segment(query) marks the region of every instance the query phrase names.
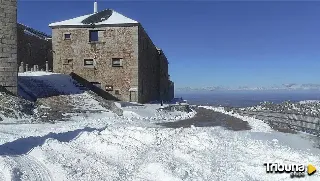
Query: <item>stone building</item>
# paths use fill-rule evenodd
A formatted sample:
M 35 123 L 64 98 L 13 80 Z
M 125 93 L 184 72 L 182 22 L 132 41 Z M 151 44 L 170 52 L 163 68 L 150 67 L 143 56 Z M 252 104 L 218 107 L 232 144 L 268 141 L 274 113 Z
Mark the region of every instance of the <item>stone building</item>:
M 114 10 L 108 9 L 98 12 L 95 5 L 94 13 L 64 21 L 53 23 L 49 25 L 52 29 L 53 67 L 54 72 L 69 74 L 73 73 L 99 87 L 105 92 L 120 100 L 127 101 L 144 103 L 159 100 L 171 100 L 173 95 L 172 91 L 170 95 L 170 85 L 173 84 L 169 79 L 168 70 L 168 62 L 163 52 L 156 47 L 140 23 L 124 16 Z
M 2 0 L 0 8 L 0 86 L 1 90 L 5 90 L 9 91 L 14 94 L 18 93 L 17 92 L 17 4 L 16 0 Z
M 17 28 L 17 36 L 18 45 L 17 61 L 19 66 L 23 61 L 23 66 L 25 71 L 27 65 L 29 71 L 35 65 L 39 66 L 39 70 L 43 69 L 44 71 L 46 68 L 46 62 L 48 62 L 49 67 L 52 71 L 52 59 L 53 61 L 52 52 L 52 47 L 51 36 L 22 24 L 18 23 Z

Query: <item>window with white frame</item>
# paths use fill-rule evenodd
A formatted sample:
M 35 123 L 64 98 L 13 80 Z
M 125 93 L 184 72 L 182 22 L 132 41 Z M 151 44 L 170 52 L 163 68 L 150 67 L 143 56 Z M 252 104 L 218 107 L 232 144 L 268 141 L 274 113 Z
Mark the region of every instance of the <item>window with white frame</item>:
M 105 88 L 106 91 L 113 91 L 113 86 L 111 85 L 106 85 Z
M 93 67 L 94 65 L 94 60 L 92 59 L 84 59 L 84 66 L 89 67 Z
M 121 58 L 112 58 L 112 67 L 122 67 L 123 65 L 123 59 Z

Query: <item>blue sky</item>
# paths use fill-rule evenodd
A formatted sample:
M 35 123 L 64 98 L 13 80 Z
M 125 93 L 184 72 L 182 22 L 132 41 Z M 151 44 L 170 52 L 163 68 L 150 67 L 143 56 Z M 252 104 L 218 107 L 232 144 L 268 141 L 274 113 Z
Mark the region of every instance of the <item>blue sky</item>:
M 193 1 L 104 1 L 98 0 L 98 6 L 99 10 L 111 8 L 135 20 L 140 21 L 156 45 L 163 49 L 169 60 L 169 70 L 176 87 L 229 86 L 227 87 L 249 86 L 249 87 L 279 85 L 285 83 L 320 83 L 320 2 L 257 2 L 251 1 L 243 2 Z M 42 1 L 18 0 L 18 21 L 32 27 L 45 32 L 51 34 L 48 24 L 54 22 L 68 19 L 93 12 L 93 1 Z

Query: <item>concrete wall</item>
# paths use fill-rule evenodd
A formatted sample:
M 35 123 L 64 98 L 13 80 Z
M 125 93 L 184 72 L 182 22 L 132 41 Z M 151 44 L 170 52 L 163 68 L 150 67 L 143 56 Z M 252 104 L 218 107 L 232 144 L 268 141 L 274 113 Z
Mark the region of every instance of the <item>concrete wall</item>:
M 16 0 L 0 0 L 1 5 L 0 8 L 0 86 L 4 87 L 9 91 L 15 94 L 17 93 L 17 5 Z
M 130 101 L 130 93 L 130 88 L 138 88 L 138 25 L 129 25 L 131 26 L 117 27 L 106 26 L 102 27 L 96 27 L 95 30 L 101 30 L 99 33 L 99 42 L 95 43 L 89 42 L 89 30 L 93 30 L 93 28 L 53 28 L 52 34 L 53 52 L 53 70 L 56 72 L 68 74 L 72 72 L 84 78 L 90 82 L 97 82 L 101 83 L 101 87 L 104 91 L 107 85 L 113 86 L 113 91 L 106 91 L 121 100 Z M 123 67 L 112 67 L 112 58 L 123 58 Z M 84 59 L 95 59 L 95 67 L 84 67 Z M 64 40 L 64 33 L 71 33 L 71 40 Z M 116 90 L 119 90 L 120 95 L 116 95 Z M 131 96 L 138 98 L 137 94 Z M 131 94 L 136 94 L 136 92 L 132 92 Z
M 29 69 L 34 66 L 32 65 L 37 65 L 39 66 L 39 70 L 41 69 L 45 70 L 45 64 L 47 60 L 48 62 L 50 71 L 51 69 L 52 71 L 52 59 L 53 61 L 52 52 L 52 44 L 51 40 L 47 40 L 28 34 L 24 32 L 25 28 L 22 26 L 18 24 L 18 37 L 17 35 L 18 43 L 18 52 L 17 56 L 18 60 L 18 65 L 21 65 L 21 61 L 22 63 L 23 61 L 24 65 L 28 64 Z
M 144 103 L 159 100 L 160 96 L 159 92 L 160 86 L 160 81 L 159 83 L 160 77 L 160 64 L 158 51 L 157 49 L 142 26 L 139 26 L 139 102 Z

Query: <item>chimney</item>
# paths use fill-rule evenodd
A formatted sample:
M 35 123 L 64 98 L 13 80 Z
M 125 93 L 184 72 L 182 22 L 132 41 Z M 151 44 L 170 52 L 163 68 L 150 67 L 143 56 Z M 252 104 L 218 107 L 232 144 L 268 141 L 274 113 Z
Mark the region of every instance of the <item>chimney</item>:
M 98 11 L 98 6 L 97 2 L 94 2 L 94 13 L 97 13 Z

